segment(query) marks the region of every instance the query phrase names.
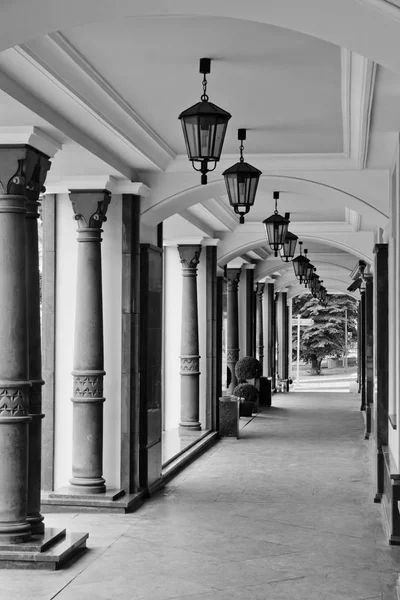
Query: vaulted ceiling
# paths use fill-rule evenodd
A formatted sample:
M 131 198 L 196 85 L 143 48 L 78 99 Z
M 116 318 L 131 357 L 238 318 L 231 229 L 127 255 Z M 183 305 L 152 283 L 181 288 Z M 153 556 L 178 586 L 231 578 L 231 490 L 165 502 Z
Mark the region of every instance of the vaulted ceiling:
M 0 31 L 0 143 L 19 140 L 27 131 L 58 148 L 47 183 L 50 192 L 64 181 L 103 178 L 143 182 L 150 190 L 143 204 L 143 223 L 148 229 L 163 221 L 166 241 L 204 237 L 218 240 L 219 264 L 255 263 L 257 279 L 274 278 L 279 289 L 289 289 L 292 295 L 300 291 L 287 264 L 277 262 L 267 246 L 262 221 L 273 212 L 272 191 L 280 190 L 279 210 L 291 213 L 291 230 L 301 238 L 331 291 L 345 291 L 350 283 L 349 274 L 359 258 L 371 263 L 374 242 L 386 239 L 389 209 L 389 174 L 400 129 L 400 61 L 398 49 L 400 9 L 382 0 L 338 0 L 333 11 L 329 0 L 273 1 L 266 3 L 229 1 L 195 3 L 191 0 L 136 2 L 38 0 L 35 12 L 25 0 L 16 0 L 2 4 Z M 198 65 L 199 57 L 212 58 L 208 87 L 210 100 L 232 113 L 220 164 L 203 187 L 187 158 L 178 114 L 199 100 L 202 88 Z M 228 201 L 221 172 L 238 160 L 237 128 L 248 129 L 244 158 L 263 172 L 255 205 L 241 226 Z

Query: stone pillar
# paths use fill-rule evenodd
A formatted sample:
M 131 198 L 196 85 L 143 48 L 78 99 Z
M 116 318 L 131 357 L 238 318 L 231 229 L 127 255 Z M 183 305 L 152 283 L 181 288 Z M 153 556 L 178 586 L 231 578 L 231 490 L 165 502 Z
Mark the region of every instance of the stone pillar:
M 110 193 L 104 190 L 96 191 L 72 190 L 69 195 L 78 225 L 78 256 L 77 279 L 73 380 L 73 448 L 71 488 L 74 494 L 97 494 L 106 492 L 105 480 L 102 476 L 103 466 L 103 391 L 104 364 L 102 290 L 101 245 L 102 224 L 106 219 L 106 213 L 110 199 Z
M 278 375 L 280 379 L 288 379 L 288 317 L 287 296 L 287 292 L 279 292 L 277 295 L 277 306 L 276 323 L 277 331 L 278 353 Z
M 256 309 L 257 327 L 256 331 L 257 337 L 257 357 L 261 364 L 262 368 L 262 375 L 264 371 L 263 369 L 264 363 L 264 335 L 263 312 L 263 302 L 265 283 L 257 283 L 256 298 L 257 306 L 256 304 Z
M 182 266 L 183 281 L 182 286 L 182 314 L 180 370 L 181 380 L 181 415 L 180 428 L 194 430 L 201 430 L 199 419 L 199 378 L 200 374 L 199 367 L 198 314 L 197 289 L 197 268 L 202 247 L 198 245 L 178 245 L 178 249 Z
M 140 487 L 150 489 L 160 479 L 162 467 L 162 450 L 161 446 L 162 424 L 161 414 L 162 408 L 162 334 L 163 325 L 162 321 L 163 311 L 163 248 L 149 244 L 141 244 L 140 249 L 140 338 L 139 342 L 140 380 L 140 408 L 139 412 L 140 422 Z
M 239 358 L 239 327 L 238 304 L 238 289 L 241 271 L 240 269 L 226 269 L 227 289 L 227 367 L 229 370 L 231 375 L 231 379 L 228 390 L 231 395 L 237 384 L 237 379 L 235 373 L 235 366 Z
M 37 434 L 40 429 L 40 416 L 36 417 L 32 433 L 32 445 L 37 453 L 39 468 L 35 468 L 29 473 L 32 463 L 29 459 L 29 427 L 33 420 L 30 414 L 29 399 L 31 392 L 30 372 L 35 379 L 35 392 L 32 403 L 32 411 L 40 415 L 41 409 L 37 394 L 41 384 L 40 357 L 33 356 L 33 352 L 40 352 L 40 330 L 38 338 L 33 336 L 29 343 L 28 298 L 31 305 L 30 316 L 39 314 L 37 289 L 33 289 L 32 297 L 27 288 L 34 278 L 27 280 L 27 232 L 31 245 L 34 241 L 30 235 L 34 227 L 26 224 L 27 200 L 36 201 L 41 190 L 49 164 L 47 157 L 30 146 L 2 147 L 0 149 L 0 209 L 0 277 L 1 281 L 0 308 L 0 470 L 1 477 L 0 494 L 0 543 L 11 544 L 28 541 L 31 536 L 31 522 L 37 532 L 43 531 L 42 518 L 39 512 L 40 500 L 37 496 L 40 485 L 40 441 Z M 37 322 L 31 330 L 37 333 Z M 37 249 L 31 248 L 37 258 Z M 31 515 L 28 519 L 28 501 Z
M 373 281 L 372 277 L 366 280 L 365 303 L 365 386 L 366 408 L 366 425 L 365 438 L 368 439 L 372 431 L 372 419 L 373 393 L 374 389 L 373 372 Z
M 31 523 L 32 534 L 44 534 L 44 517 L 40 514 L 41 494 L 41 466 L 42 444 L 42 420 L 44 416 L 42 412 L 42 387 L 44 383 L 42 378 L 41 341 L 40 283 L 39 260 L 38 222 L 39 214 L 39 194 L 44 190 L 43 186 L 50 164 L 48 157 L 36 151 L 37 162 L 32 176 L 34 180 L 33 184 L 29 185 L 26 192 L 27 201 L 26 206 L 26 255 L 27 277 L 26 281 L 29 361 L 28 366 L 31 385 L 29 392 L 29 412 L 32 419 L 29 428 L 29 457 L 28 480 L 28 513 L 27 520 Z
M 360 379 L 361 405 L 360 410 L 366 410 L 366 394 L 365 375 L 366 371 L 365 342 L 365 290 L 362 290 L 359 308 L 360 312 Z
M 255 335 L 255 305 L 254 278 L 254 274 L 255 264 L 243 264 L 241 271 L 241 284 L 239 292 L 239 300 L 238 304 L 239 314 L 239 337 L 241 341 L 241 349 L 240 356 L 255 356 L 255 348 L 256 344 Z
M 274 378 L 275 372 L 275 308 L 274 287 L 274 283 L 266 283 L 264 288 L 263 307 L 263 327 L 264 331 L 263 335 L 264 347 L 264 353 L 263 372 L 264 376 Z
M 206 396 L 207 400 L 206 407 L 206 428 L 216 430 L 218 422 L 216 418 L 217 414 L 219 397 L 221 396 L 220 380 L 218 380 L 218 353 L 222 350 L 219 341 L 218 320 L 217 313 L 218 309 L 217 270 L 217 245 L 208 245 L 204 248 L 206 263 L 206 357 L 207 367 L 206 371 L 207 375 L 206 380 Z
M 216 308 L 216 389 L 217 399 L 214 411 L 213 429 L 217 431 L 219 420 L 219 399 L 222 395 L 222 388 L 223 374 L 222 370 L 223 358 L 223 303 L 225 281 L 223 276 L 217 276 Z
M 121 322 L 122 332 L 121 362 L 122 366 L 121 379 L 121 454 L 120 458 L 121 472 L 120 480 L 122 488 L 129 494 L 136 493 L 140 488 L 140 471 L 139 466 L 140 444 L 139 417 L 138 419 L 140 391 L 140 353 L 139 349 L 140 339 L 140 245 L 140 196 L 132 194 L 123 194 L 122 199 L 122 316 Z
M 376 398 L 374 414 L 374 436 L 376 447 L 376 487 L 375 502 L 380 502 L 384 491 L 384 477 L 385 467 L 384 462 L 383 447 L 388 445 L 388 411 L 389 347 L 388 290 L 388 244 L 375 244 L 375 265 L 374 272 L 375 276 L 374 295 L 374 338 L 376 353 L 374 364 L 374 378 L 376 382 Z

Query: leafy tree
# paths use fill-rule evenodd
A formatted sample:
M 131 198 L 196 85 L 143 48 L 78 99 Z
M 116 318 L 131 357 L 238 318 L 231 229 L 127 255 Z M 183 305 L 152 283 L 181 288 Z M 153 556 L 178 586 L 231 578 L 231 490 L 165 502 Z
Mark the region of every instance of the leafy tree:
M 347 308 L 348 330 L 348 346 L 357 338 L 357 302 L 347 295 L 328 295 L 326 306 L 321 305 L 317 299 L 309 295 L 303 295 L 293 299 L 293 317 L 310 318 L 314 321 L 314 325 L 301 328 L 300 357 L 306 362 L 311 364 L 311 374 L 315 375 L 319 374 L 322 360 L 327 356 L 338 357 L 343 354 L 345 346 L 345 308 Z M 293 328 L 293 354 L 297 355 L 297 328 Z

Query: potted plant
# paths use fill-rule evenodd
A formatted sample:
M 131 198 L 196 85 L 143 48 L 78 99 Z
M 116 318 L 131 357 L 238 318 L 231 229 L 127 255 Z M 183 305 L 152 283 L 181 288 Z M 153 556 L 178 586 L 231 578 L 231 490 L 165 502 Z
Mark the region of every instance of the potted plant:
M 236 363 L 235 368 L 235 373 L 238 381 L 246 380 L 248 383 L 252 383 L 254 385 L 259 389 L 259 380 L 261 376 L 262 370 L 262 366 L 259 360 L 253 357 L 247 356 L 242 358 Z
M 240 398 L 240 416 L 252 416 L 258 400 L 258 392 L 257 388 L 253 385 L 248 383 L 239 383 L 233 391 L 233 396 L 236 396 Z

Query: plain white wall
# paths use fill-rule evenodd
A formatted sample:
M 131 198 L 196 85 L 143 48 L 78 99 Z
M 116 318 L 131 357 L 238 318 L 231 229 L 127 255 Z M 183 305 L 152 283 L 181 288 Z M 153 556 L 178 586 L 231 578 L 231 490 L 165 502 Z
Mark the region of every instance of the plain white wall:
M 70 400 L 72 393 L 72 378 L 71 373 L 73 366 L 77 250 L 76 232 L 77 224 L 73 217 L 72 207 L 68 195 L 57 195 L 56 252 L 56 328 L 55 343 L 56 347 L 55 376 L 55 489 L 68 483 L 72 469 L 72 404 Z M 103 224 L 102 261 L 103 290 L 104 342 L 104 362 L 106 374 L 104 381 L 104 419 L 103 472 L 108 487 L 120 487 L 120 426 L 121 410 L 120 406 L 121 384 L 121 298 L 122 200 L 121 196 L 113 196 L 107 212 L 107 222 Z

